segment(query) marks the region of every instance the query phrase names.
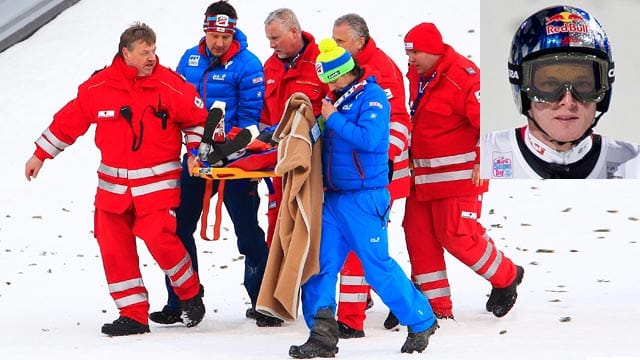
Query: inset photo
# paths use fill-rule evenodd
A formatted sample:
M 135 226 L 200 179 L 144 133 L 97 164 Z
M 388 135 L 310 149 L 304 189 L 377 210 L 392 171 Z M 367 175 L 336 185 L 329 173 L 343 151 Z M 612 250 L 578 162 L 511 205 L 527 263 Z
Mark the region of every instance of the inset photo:
M 481 177 L 487 179 L 635 179 L 640 177 L 640 122 L 634 120 L 634 104 L 640 72 L 636 65 L 640 57 L 640 51 L 635 43 L 640 31 L 634 24 L 634 16 L 640 9 L 640 2 L 621 0 L 610 1 L 605 4 L 600 1 L 575 1 L 560 5 L 552 1 L 530 1 L 519 0 L 510 2 L 508 7 L 499 2 L 487 1 L 481 3 L 481 41 L 482 67 L 481 138 L 480 143 Z

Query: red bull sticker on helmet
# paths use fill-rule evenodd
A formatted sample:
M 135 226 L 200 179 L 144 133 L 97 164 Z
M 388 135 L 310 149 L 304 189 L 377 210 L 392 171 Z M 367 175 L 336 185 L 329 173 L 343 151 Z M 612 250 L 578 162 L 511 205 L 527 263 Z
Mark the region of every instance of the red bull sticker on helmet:
M 547 18 L 545 22 L 546 34 L 551 35 L 559 33 L 570 33 L 572 32 L 589 34 L 589 28 L 586 20 L 581 15 L 570 12 L 564 11 Z

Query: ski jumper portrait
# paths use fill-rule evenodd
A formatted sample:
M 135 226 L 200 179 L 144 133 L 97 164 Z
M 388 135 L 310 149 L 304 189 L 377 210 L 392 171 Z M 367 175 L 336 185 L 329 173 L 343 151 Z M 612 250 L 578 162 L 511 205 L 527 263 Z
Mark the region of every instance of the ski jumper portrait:
M 539 11 L 524 20 L 517 30 L 512 41 L 508 64 L 509 76 L 514 99 L 519 113 L 526 117 L 526 125 L 516 128 L 494 131 L 483 135 L 481 142 L 481 176 L 488 179 L 640 179 L 640 148 L 637 144 L 617 140 L 593 132 L 599 121 L 609 108 L 615 76 L 613 57 L 609 40 L 603 28 L 596 18 L 584 10 L 570 6 L 553 6 Z

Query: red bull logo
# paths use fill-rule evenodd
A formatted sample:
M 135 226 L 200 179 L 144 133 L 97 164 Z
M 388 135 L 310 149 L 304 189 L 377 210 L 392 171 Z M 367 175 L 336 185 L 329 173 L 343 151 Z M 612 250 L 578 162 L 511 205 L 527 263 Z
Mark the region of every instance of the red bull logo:
M 547 35 L 551 35 L 559 33 L 588 33 L 589 29 L 586 20 L 579 14 L 564 11 L 546 18 L 545 25 Z

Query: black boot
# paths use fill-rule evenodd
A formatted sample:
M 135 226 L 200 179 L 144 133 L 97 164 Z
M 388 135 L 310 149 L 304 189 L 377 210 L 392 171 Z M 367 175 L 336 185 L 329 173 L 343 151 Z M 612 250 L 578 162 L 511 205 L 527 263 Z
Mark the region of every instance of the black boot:
M 394 328 L 399 325 L 399 321 L 394 314 L 390 311 L 389 312 L 389 313 L 383 324 L 386 329 L 390 330 Z
M 320 309 L 315 317 L 315 323 L 311 331 L 309 339 L 302 345 L 292 345 L 289 350 L 289 357 L 300 359 L 307 359 L 319 357 L 324 358 L 333 358 L 338 351 L 337 345 L 339 338 L 338 324 L 333 313 L 330 309 Z
M 182 322 L 188 327 L 192 327 L 200 323 L 203 318 L 205 314 L 205 307 L 202 298 L 204 293 L 202 285 L 198 294 L 192 298 L 184 301 L 180 301 L 181 315 Z
M 338 322 L 339 330 L 339 337 L 342 339 L 356 338 L 360 338 L 365 337 L 365 334 L 363 330 L 357 330 L 341 322 Z
M 236 136 L 232 139 L 227 138 L 224 143 L 216 143 L 212 145 L 212 150 L 208 155 L 206 159 L 212 166 L 217 167 L 222 166 L 228 162 L 231 155 L 247 146 L 252 141 L 252 135 L 249 129 L 245 128 L 236 134 Z
M 102 327 L 101 332 L 109 336 L 123 336 L 128 335 L 149 333 L 150 331 L 149 326 L 138 322 L 137 321 L 127 317 L 120 316 L 120 317 L 111 323 L 104 324 Z
M 409 331 L 409 333 L 401 349 L 401 353 L 412 353 L 415 351 L 421 353 L 425 350 L 428 345 L 430 336 L 434 334 L 438 326 L 437 320 L 431 327 L 426 330 L 419 332 L 413 332 Z
M 255 310 L 254 309 L 254 314 L 256 322 L 257 327 L 281 327 L 284 321 L 276 317 L 271 316 L 263 314 Z
M 497 317 L 502 317 L 506 315 L 515 304 L 517 297 L 517 287 L 522 281 L 524 273 L 524 269 L 520 266 L 517 266 L 517 273 L 515 278 L 509 286 L 505 288 L 493 288 L 486 304 L 486 309 L 491 312 Z
M 210 155 L 214 151 L 213 148 L 214 141 L 213 139 L 214 133 L 217 126 L 224 116 L 223 110 L 219 108 L 212 108 L 209 112 L 205 124 L 205 126 L 201 142 L 199 146 L 198 152 L 198 156 L 201 161 L 207 161 Z
M 156 323 L 168 325 L 168 324 L 181 323 L 182 321 L 181 316 L 181 312 L 175 309 L 165 305 L 161 311 L 154 312 L 149 315 L 150 320 Z
M 281 327 L 284 321 L 276 317 L 271 316 L 263 314 L 259 312 L 252 307 L 251 307 L 246 310 L 245 314 L 246 318 L 256 320 L 256 325 L 259 327 Z
M 251 307 L 247 309 L 245 313 L 246 318 L 256 320 L 256 315 L 257 311 L 253 308 Z

